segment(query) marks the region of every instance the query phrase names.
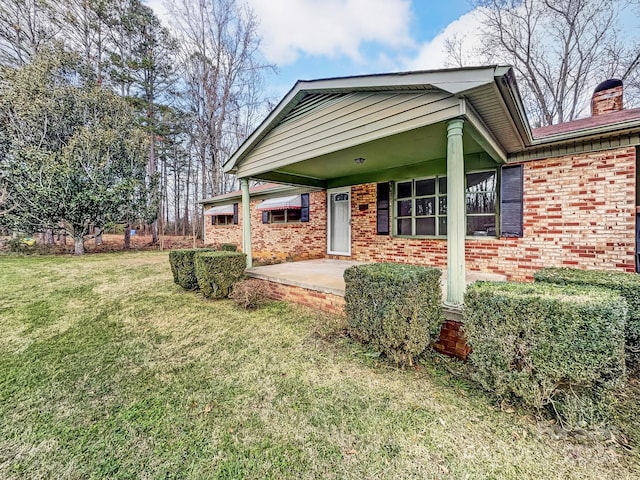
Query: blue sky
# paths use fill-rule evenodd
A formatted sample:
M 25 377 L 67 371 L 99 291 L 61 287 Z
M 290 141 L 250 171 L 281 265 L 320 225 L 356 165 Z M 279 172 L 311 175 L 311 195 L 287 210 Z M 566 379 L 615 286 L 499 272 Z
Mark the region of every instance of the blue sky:
M 278 71 L 267 78 L 268 95 L 278 100 L 300 79 L 311 79 L 406 70 L 445 68 L 442 40 L 446 34 L 454 32 L 472 32 L 478 27 L 467 0 L 246 0 L 259 19 L 259 32 L 262 38 L 261 49 L 266 61 L 276 66 Z M 148 4 L 166 21 L 162 0 L 147 0 Z

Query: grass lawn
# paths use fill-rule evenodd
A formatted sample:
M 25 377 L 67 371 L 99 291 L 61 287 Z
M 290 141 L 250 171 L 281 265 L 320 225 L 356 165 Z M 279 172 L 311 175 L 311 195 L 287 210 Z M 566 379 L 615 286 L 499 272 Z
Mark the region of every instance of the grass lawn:
M 249 314 L 228 301 L 204 301 L 198 294 L 185 292 L 172 283 L 167 253 L 148 252 L 129 254 L 97 254 L 80 258 L 0 256 L 0 479 L 29 478 L 253 478 L 295 479 L 314 478 L 359 479 L 449 478 L 456 479 L 619 479 L 640 477 L 640 464 L 636 446 L 629 451 L 614 441 L 582 441 L 558 435 L 546 420 L 501 410 L 491 398 L 447 373 L 442 366 L 425 363 L 416 370 L 395 370 L 340 334 L 340 321 L 279 302 Z M 622 416 L 632 443 L 640 440 L 636 400 L 631 398 Z

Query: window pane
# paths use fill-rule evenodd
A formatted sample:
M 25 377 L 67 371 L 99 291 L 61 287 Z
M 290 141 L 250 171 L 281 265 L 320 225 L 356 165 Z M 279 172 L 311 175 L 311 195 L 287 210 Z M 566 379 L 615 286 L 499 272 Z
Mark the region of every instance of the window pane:
M 435 215 L 435 197 L 428 197 L 426 198 L 420 198 L 416 199 L 416 211 L 415 216 L 426 216 Z
M 283 210 L 275 210 L 270 212 L 271 220 L 272 223 L 283 223 L 285 219 L 285 211 Z
M 447 192 L 447 177 L 439 177 L 439 188 L 438 192 L 441 194 L 446 194 Z
M 496 171 L 491 171 L 487 172 L 471 173 L 466 175 L 467 183 L 467 193 L 482 192 L 495 192 L 496 188 Z
M 495 236 L 496 233 L 495 228 L 495 215 L 483 215 L 479 216 L 467 216 L 467 235 L 472 236 Z
M 420 196 L 435 195 L 435 179 L 428 179 L 416 181 L 416 186 L 415 184 L 416 191 L 415 195 Z
M 397 197 L 400 198 L 406 198 L 411 197 L 412 193 L 412 182 L 411 181 L 407 182 L 397 183 Z
M 416 235 L 435 235 L 435 217 L 431 217 L 427 218 L 420 218 L 416 219 Z
M 408 199 L 410 200 L 403 200 L 397 201 L 397 215 L 400 216 L 411 216 L 412 212 L 412 200 Z
M 439 199 L 439 206 L 438 215 L 446 215 L 447 213 L 447 197 L 445 196 L 440 196 Z
M 301 215 L 301 209 L 288 209 L 287 212 L 287 222 L 293 222 L 300 221 Z
M 438 235 L 447 235 L 447 217 L 439 217 L 439 228 Z
M 486 192 L 484 193 L 468 193 L 466 196 L 466 212 L 469 214 L 495 213 L 496 192 Z
M 411 223 L 412 223 L 411 219 L 398 219 L 397 222 L 397 234 L 400 235 L 412 235 L 412 228 Z

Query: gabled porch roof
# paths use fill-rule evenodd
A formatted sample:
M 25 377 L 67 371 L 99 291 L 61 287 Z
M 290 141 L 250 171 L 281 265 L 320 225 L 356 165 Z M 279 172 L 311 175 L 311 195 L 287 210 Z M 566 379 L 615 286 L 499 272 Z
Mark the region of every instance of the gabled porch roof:
M 326 188 L 391 178 L 414 169 L 424 171 L 425 162 L 445 160 L 447 143 L 446 124 L 453 118 L 465 119 L 464 152 L 467 158 L 502 163 L 506 161 L 508 153 L 522 150 L 532 143 L 531 132 L 522 107 L 511 67 L 483 67 L 374 75 L 304 81 L 299 81 L 272 112 L 225 164 L 225 171 L 236 173 L 239 178 L 252 178 Z M 353 162 L 357 158 L 365 158 L 364 164 Z

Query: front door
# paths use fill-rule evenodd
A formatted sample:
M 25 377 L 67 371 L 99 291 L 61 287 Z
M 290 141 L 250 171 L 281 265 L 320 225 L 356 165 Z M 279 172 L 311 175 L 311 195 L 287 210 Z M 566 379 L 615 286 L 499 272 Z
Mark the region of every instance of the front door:
M 335 189 L 328 190 L 328 220 L 327 224 L 328 228 L 327 236 L 328 240 L 328 253 L 338 255 L 351 255 L 351 208 L 350 187 Z

